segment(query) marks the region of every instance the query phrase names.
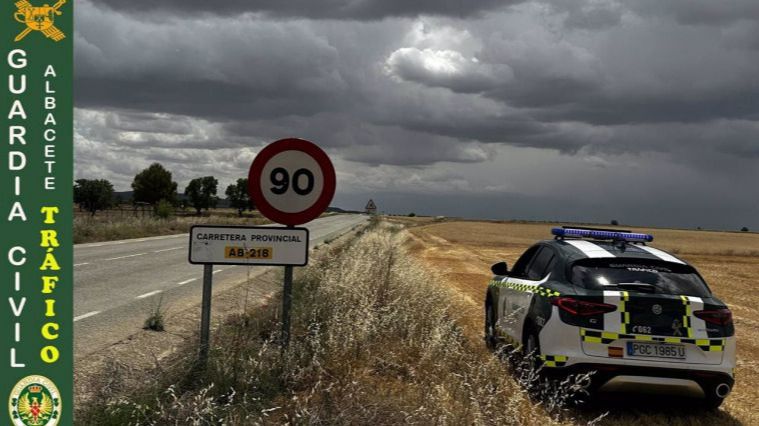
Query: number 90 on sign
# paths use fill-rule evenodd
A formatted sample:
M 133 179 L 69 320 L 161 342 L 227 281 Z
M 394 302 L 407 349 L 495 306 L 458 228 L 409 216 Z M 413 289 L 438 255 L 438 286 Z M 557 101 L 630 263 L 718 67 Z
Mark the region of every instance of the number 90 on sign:
M 275 222 L 292 226 L 305 223 L 318 217 L 329 205 L 335 191 L 336 178 L 334 168 L 327 154 L 316 145 L 306 140 L 291 138 L 274 142 L 265 147 L 255 158 L 249 171 L 249 193 L 256 206 L 263 215 Z
M 307 209 L 316 202 L 324 185 L 324 178 L 318 163 L 309 155 L 301 151 L 289 150 L 280 153 L 271 158 L 265 166 L 262 175 L 263 179 L 259 182 L 263 196 L 270 205 L 280 211 L 288 213 L 296 213 Z

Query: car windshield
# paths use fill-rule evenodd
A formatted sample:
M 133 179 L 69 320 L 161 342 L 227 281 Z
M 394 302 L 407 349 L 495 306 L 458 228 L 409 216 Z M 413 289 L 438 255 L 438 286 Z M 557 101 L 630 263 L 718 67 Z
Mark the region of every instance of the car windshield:
M 665 262 L 614 258 L 616 259 L 589 259 L 576 262 L 572 267 L 571 275 L 573 284 L 589 289 L 602 290 L 620 290 L 664 294 L 685 295 L 701 297 L 710 297 L 710 291 L 704 282 L 691 266 Z

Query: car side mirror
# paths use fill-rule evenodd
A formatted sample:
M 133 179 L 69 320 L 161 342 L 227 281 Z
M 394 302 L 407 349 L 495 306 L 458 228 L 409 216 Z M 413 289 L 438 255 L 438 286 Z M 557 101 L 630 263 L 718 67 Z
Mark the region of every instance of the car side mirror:
M 496 263 L 491 266 L 491 270 L 495 276 L 496 275 L 503 276 L 508 275 L 508 267 L 506 262 L 505 261 L 501 261 L 501 262 Z

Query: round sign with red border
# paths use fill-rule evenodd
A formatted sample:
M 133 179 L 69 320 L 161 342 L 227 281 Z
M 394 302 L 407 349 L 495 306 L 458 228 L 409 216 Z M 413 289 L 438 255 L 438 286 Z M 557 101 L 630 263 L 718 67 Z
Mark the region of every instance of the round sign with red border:
M 303 139 L 289 138 L 276 141 L 265 147 L 255 158 L 250 168 L 248 178 L 248 192 L 255 205 L 264 216 L 277 223 L 288 225 L 299 225 L 313 220 L 326 210 L 334 195 L 336 183 L 336 175 L 331 161 L 325 152 L 312 142 Z

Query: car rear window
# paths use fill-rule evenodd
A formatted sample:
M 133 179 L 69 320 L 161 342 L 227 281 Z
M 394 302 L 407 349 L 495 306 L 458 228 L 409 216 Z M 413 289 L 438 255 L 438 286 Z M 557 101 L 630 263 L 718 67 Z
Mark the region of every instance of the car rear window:
M 710 292 L 706 284 L 691 266 L 674 263 L 633 259 L 613 258 L 615 259 L 587 259 L 576 262 L 571 269 L 571 279 L 574 284 L 581 287 L 594 290 L 635 291 L 663 294 L 685 295 L 701 297 L 710 297 Z M 635 287 L 635 283 L 642 284 L 648 284 L 652 287 L 643 286 Z

